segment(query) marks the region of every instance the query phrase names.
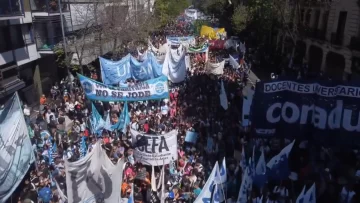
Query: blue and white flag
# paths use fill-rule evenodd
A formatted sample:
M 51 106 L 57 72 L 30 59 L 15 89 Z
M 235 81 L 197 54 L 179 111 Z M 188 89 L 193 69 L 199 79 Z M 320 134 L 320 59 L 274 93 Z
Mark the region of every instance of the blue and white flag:
M 282 180 L 287 179 L 290 173 L 289 167 L 288 164 L 288 158 L 291 151 L 295 142 L 295 139 L 294 141 L 281 150 L 281 152 L 277 155 L 272 158 L 267 164 L 268 169 L 269 167 L 268 174 L 268 178 L 271 180 Z
M 134 183 L 132 183 L 131 188 L 131 192 L 127 203 L 134 203 Z
M 127 131 L 127 127 L 130 123 L 130 117 L 128 109 L 128 104 L 129 103 L 125 102 L 123 110 L 120 116 L 119 121 L 120 122 L 119 127 L 118 129 L 122 129 L 122 132 L 125 134 Z
M 198 196 L 195 200 L 194 203 L 197 203 L 210 202 L 211 198 L 215 185 L 215 178 L 216 172 L 218 169 L 218 162 L 216 162 L 213 169 L 204 186 L 202 190 Z M 215 195 L 214 198 L 216 197 Z
M 242 178 L 242 182 L 240 188 L 237 201 L 235 202 L 240 203 L 247 203 L 248 198 L 251 194 L 252 186 L 252 182 L 251 173 L 249 167 L 246 167 L 244 174 Z
M 316 203 L 316 187 L 315 182 L 308 190 L 305 194 L 303 199 L 304 201 L 302 202 L 307 203 Z
M 246 160 L 245 151 L 245 147 L 243 144 L 242 149 L 240 163 L 240 167 L 241 167 L 243 172 L 244 172 L 247 165 Z
M 221 79 L 221 88 L 219 98 L 220 96 L 220 103 L 224 110 L 227 110 L 228 108 L 228 101 L 226 93 L 223 82 Z
M 28 171 L 32 163 L 35 159 L 33 148 L 31 143 L 27 126 L 24 117 L 19 98 L 16 92 L 4 105 L 0 115 L 0 202 L 6 202 L 7 200 L 13 193 L 19 185 Z
M 209 155 L 210 154 L 213 152 L 213 147 L 214 143 L 213 138 L 208 136 L 207 139 L 206 151 Z
M 258 162 L 256 166 L 253 178 L 253 184 L 257 186 L 258 188 L 262 188 L 265 184 L 267 180 L 266 169 L 266 165 L 264 152 L 262 149 L 261 156 L 259 158 Z
M 106 117 L 104 125 L 104 129 L 109 130 L 107 131 L 112 131 L 112 127 L 113 127 L 111 123 L 110 118 L 111 117 L 110 112 L 109 112 Z
M 227 182 L 227 174 L 226 161 L 225 156 L 224 158 L 221 165 L 219 166 L 215 176 L 215 180 L 217 184 L 222 184 Z
M 90 118 L 91 124 L 91 129 L 93 134 L 101 135 L 102 132 L 104 128 L 105 124 L 105 122 L 102 117 L 97 110 L 94 105 L 93 103 L 92 106 L 92 113 Z
M 186 131 L 185 142 L 196 144 L 196 142 L 198 138 L 198 133 L 191 131 L 187 130 L 189 131 Z
M 304 186 L 301 192 L 296 200 L 296 203 L 304 203 L 304 198 L 306 186 Z
M 227 181 L 227 173 L 226 162 L 225 158 L 224 158 L 221 165 L 217 167 L 216 168 L 215 180 L 214 197 L 212 198 L 212 202 L 215 203 L 219 203 L 224 201 L 226 197 L 225 196 L 225 184 Z
M 50 147 L 47 151 L 48 153 L 48 160 L 50 165 L 53 165 L 54 163 L 54 161 L 52 157 L 53 146 L 51 144 Z
M 81 137 L 80 150 L 80 158 L 85 157 L 87 153 L 87 149 L 85 141 L 85 136 L 83 136 Z
M 121 131 L 125 134 L 127 129 L 127 125 L 131 124 L 130 123 L 130 116 L 128 110 L 128 105 L 126 101 L 123 109 L 118 120 L 118 122 L 112 125 L 110 119 L 110 114 L 108 114 L 105 121 L 104 122 L 104 129 L 111 131 L 118 130 L 123 130 Z

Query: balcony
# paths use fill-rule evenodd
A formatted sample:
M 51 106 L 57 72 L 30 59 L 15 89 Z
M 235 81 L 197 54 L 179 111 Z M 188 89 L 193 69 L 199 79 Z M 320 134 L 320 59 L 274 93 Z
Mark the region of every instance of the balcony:
M 59 8 L 60 8 L 58 4 L 58 0 L 30 0 L 32 13 L 33 12 L 39 12 L 54 13 L 58 13 L 60 12 Z M 64 3 L 61 3 L 62 12 L 67 12 L 69 11 L 69 7 L 68 4 Z
M 360 37 L 352 37 L 350 43 L 350 49 L 357 51 L 360 51 Z
M 305 31 L 306 38 L 307 37 L 313 39 L 324 41 L 325 39 L 326 34 L 326 30 L 313 29 L 309 29 Z
M 62 36 L 58 36 L 60 37 L 45 38 L 39 37 L 36 38 L 36 42 L 37 48 L 39 52 L 43 51 L 47 52 L 48 51 L 53 51 L 53 50 L 55 46 L 56 45 L 62 41 Z
M 0 4 L 0 19 L 2 18 L 18 16 L 22 16 L 24 15 L 23 6 L 23 0 L 7 0 L 5 1 L 1 1 Z
M 325 40 L 326 38 L 326 30 L 318 30 L 320 29 L 316 30 L 315 40 L 316 39 L 321 40 Z
M 318 7 L 331 6 L 332 0 L 305 0 L 307 1 L 303 1 L 305 2 L 303 3 L 305 7 L 313 7 L 311 8 Z
M 344 37 L 343 35 L 340 35 L 336 33 L 331 33 L 331 44 L 334 45 L 341 46 L 343 45 L 343 41 Z
M 7 95 L 11 94 L 20 89 L 24 87 L 25 85 L 24 81 L 20 80 L 18 77 L 18 72 L 17 67 L 15 63 L 8 63 L 8 64 L 0 66 L 0 99 L 7 96 Z

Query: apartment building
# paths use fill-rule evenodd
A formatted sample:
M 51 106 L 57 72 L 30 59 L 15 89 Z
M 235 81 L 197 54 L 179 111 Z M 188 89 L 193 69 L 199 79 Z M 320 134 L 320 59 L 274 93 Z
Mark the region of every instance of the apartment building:
M 7 97 L 16 91 L 19 91 L 19 95 L 25 100 L 26 98 L 29 102 L 33 102 L 34 99 L 30 94 L 34 95 L 34 91 L 37 94 L 41 93 L 41 83 L 38 84 L 40 80 L 39 75 L 39 70 L 36 71 L 39 54 L 37 50 L 33 33 L 33 24 L 29 0 L 9 0 L 5 1 L 1 1 L 0 6 L 0 100 L 6 100 Z
M 95 32 L 90 34 L 84 34 L 83 30 L 89 30 L 93 27 L 98 27 L 102 26 L 102 21 L 101 16 L 105 13 L 111 13 L 110 8 L 116 7 L 116 12 L 121 20 L 126 20 L 126 16 L 136 13 L 137 10 L 147 9 L 151 10 L 154 4 L 154 0 L 30 0 L 31 4 L 31 8 L 34 25 L 34 33 L 37 49 L 44 63 L 56 67 L 54 63 L 54 46 L 63 41 L 61 23 L 63 23 L 66 41 L 69 46 L 67 47 L 68 57 L 70 57 L 72 65 L 87 65 L 95 61 L 100 55 L 105 54 L 113 49 L 113 42 L 102 39 Z M 75 47 L 73 42 L 74 38 L 87 40 L 85 44 L 80 47 Z M 94 46 L 94 44 L 99 44 L 99 46 Z
M 305 0 L 301 7 L 301 24 L 304 29 L 302 36 L 298 36 L 296 50 L 297 55 L 306 59 L 309 66 L 310 71 L 315 72 L 324 71 L 333 78 L 346 80 L 350 79 L 359 78 L 360 74 L 360 0 Z M 284 35 L 278 37 L 279 41 L 283 44 L 281 47 L 283 53 L 289 53 L 290 50 L 286 48 L 286 44 L 281 42 L 288 39 Z

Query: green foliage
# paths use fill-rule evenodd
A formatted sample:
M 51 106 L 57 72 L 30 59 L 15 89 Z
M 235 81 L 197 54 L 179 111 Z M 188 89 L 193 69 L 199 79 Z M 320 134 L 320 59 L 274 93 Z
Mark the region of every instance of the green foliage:
M 59 44 L 55 46 L 53 50 L 55 55 L 56 60 L 55 61 L 58 67 L 61 68 L 65 68 L 69 67 L 70 69 L 74 71 L 78 71 L 80 70 L 80 66 L 78 65 L 71 65 L 69 60 L 70 59 L 66 60 L 65 52 L 61 44 Z
M 205 6 L 204 12 L 209 15 L 209 14 L 212 15 L 217 18 L 221 18 L 224 15 L 230 15 L 225 11 L 227 11 L 226 8 L 227 8 L 229 4 L 228 5 L 228 0 L 208 0 L 204 2 L 204 8 Z
M 200 33 L 201 27 L 204 25 L 209 25 L 209 22 L 205 20 L 196 20 L 193 25 L 194 30 L 194 34 L 195 33 L 199 35 Z
M 234 10 L 231 21 L 232 22 L 233 30 L 236 34 L 238 34 L 244 30 L 245 30 L 248 24 L 249 20 L 249 14 L 248 9 L 246 6 L 242 5 L 238 5 Z
M 56 60 L 56 63 L 59 68 L 66 68 L 67 66 L 68 65 L 66 59 L 65 61 L 66 56 L 65 58 L 65 52 L 63 48 L 61 47 L 63 46 L 58 45 L 56 46 L 55 46 L 53 51 L 54 51 L 55 56 Z
M 159 22 L 159 27 L 163 27 L 164 26 L 175 18 L 182 13 L 185 9 L 189 7 L 190 5 L 188 0 L 156 0 L 154 6 L 154 12 L 156 17 Z
M 272 27 L 275 19 L 276 19 L 276 8 L 275 4 L 277 0 L 249 0 L 247 5 L 249 10 L 248 10 L 251 21 L 251 22 L 254 26 L 259 28 L 257 31 L 264 33 L 268 32 Z

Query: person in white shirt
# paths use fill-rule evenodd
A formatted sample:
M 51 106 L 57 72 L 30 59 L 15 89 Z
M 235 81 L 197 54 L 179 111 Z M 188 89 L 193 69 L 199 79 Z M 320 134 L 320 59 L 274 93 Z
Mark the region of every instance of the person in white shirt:
M 24 110 L 23 111 L 26 123 L 29 124 L 30 122 L 30 117 L 31 113 L 30 108 L 29 109 L 27 105 L 24 105 Z
M 161 114 L 164 115 L 168 115 L 169 109 L 168 105 L 167 104 L 163 104 L 165 105 L 161 106 Z
M 137 121 L 133 122 L 132 121 L 131 128 L 132 129 L 137 131 L 139 128 L 139 123 L 138 125 Z
M 46 122 L 49 124 L 51 120 L 50 119 L 51 116 L 55 117 L 54 112 L 53 114 L 49 108 L 46 114 L 45 113 Z

